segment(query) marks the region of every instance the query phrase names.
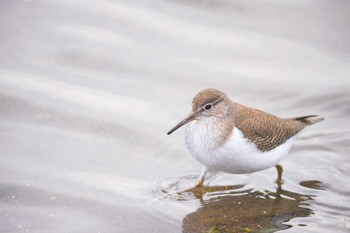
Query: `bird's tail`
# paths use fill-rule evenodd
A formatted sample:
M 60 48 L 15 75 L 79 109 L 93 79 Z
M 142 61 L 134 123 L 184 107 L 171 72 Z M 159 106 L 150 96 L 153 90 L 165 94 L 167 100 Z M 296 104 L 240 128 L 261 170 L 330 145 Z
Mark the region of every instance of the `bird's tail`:
M 318 117 L 318 115 L 309 115 L 307 116 L 303 116 L 295 118 L 295 120 L 300 121 L 308 125 L 312 125 L 321 121 L 325 120 L 326 119 L 322 117 Z M 309 118 L 314 118 L 312 119 Z

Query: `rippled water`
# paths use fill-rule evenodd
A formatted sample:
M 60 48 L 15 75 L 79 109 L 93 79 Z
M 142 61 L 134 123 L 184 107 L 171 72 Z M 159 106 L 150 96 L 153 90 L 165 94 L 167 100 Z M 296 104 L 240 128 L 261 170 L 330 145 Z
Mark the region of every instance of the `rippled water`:
M 0 5 L 0 232 L 223 232 L 236 231 L 333 232 L 350 232 L 350 226 L 350 117 L 350 61 L 349 2 L 340 0 L 324 1 L 225 1 L 140 1 L 17 1 L 3 0 Z M 320 113 L 327 120 L 305 130 L 296 142 L 289 157 L 284 160 L 284 184 L 281 189 L 275 185 L 276 171 L 272 169 L 249 175 L 219 175 L 209 180 L 208 188 L 180 194 L 166 193 L 177 185 L 186 185 L 194 181 L 201 167 L 187 152 L 183 138 L 183 129 L 167 137 L 166 132 L 189 112 L 191 98 L 200 90 L 207 87 L 215 87 L 223 90 L 235 101 L 285 117 Z

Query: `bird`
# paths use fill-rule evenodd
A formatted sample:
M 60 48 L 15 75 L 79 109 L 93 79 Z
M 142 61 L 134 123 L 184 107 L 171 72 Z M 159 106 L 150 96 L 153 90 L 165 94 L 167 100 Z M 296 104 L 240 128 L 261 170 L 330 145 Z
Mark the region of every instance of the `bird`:
M 196 94 L 192 101 L 192 111 L 180 122 L 167 132 L 167 136 L 171 134 L 182 126 L 187 125 L 185 132 L 185 141 L 188 149 L 192 156 L 204 166 L 194 187 L 202 187 L 208 172 L 223 172 L 231 174 L 247 174 L 256 172 L 273 167 L 277 168 L 277 183 L 281 185 L 282 179 L 283 167 L 279 163 L 289 152 L 295 139 L 303 129 L 325 119 L 316 115 L 310 115 L 288 118 L 282 118 L 269 113 L 234 102 L 223 92 L 217 89 L 211 88 L 203 90 Z

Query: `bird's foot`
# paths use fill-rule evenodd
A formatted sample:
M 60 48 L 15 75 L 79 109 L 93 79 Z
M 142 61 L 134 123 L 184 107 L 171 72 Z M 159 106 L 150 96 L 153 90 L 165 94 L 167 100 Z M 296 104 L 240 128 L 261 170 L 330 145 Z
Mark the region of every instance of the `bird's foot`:
M 179 194 L 186 192 L 192 192 L 194 193 L 201 192 L 201 190 L 205 187 L 204 184 L 204 179 L 200 179 L 196 184 L 190 187 L 179 190 L 176 192 Z

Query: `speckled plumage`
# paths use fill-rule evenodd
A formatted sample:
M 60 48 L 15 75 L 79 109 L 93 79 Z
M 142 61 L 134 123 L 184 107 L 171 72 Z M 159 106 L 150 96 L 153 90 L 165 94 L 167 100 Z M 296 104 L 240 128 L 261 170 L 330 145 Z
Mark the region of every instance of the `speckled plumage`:
M 273 149 L 284 143 L 290 138 L 294 136 L 307 126 L 316 123 L 324 118 L 319 118 L 313 121 L 307 118 L 317 117 L 313 115 L 303 117 L 285 118 L 281 118 L 268 113 L 233 102 L 228 98 L 226 94 L 216 89 L 204 89 L 194 97 L 192 103 L 192 108 L 193 112 L 197 111 L 202 108 L 205 104 L 213 102 L 220 98 L 224 98 L 223 103 L 225 107 L 215 111 L 214 108 L 212 116 L 217 117 L 216 121 L 218 122 L 217 127 L 223 126 L 221 130 L 223 132 L 220 136 L 221 140 L 218 140 L 218 146 L 223 145 L 232 132 L 233 128 L 236 127 L 241 130 L 246 138 L 251 142 L 255 144 L 260 151 L 265 152 Z
M 308 126 L 314 123 L 311 121 L 307 120 L 308 116 L 301 118 L 281 118 L 259 110 L 251 108 L 236 103 L 232 103 L 235 105 L 235 111 L 233 116 L 233 120 L 236 127 L 242 131 L 244 135 L 249 141 L 254 143 L 260 151 L 264 152 L 269 151 L 284 143 L 290 138 L 294 136 L 307 126 Z

